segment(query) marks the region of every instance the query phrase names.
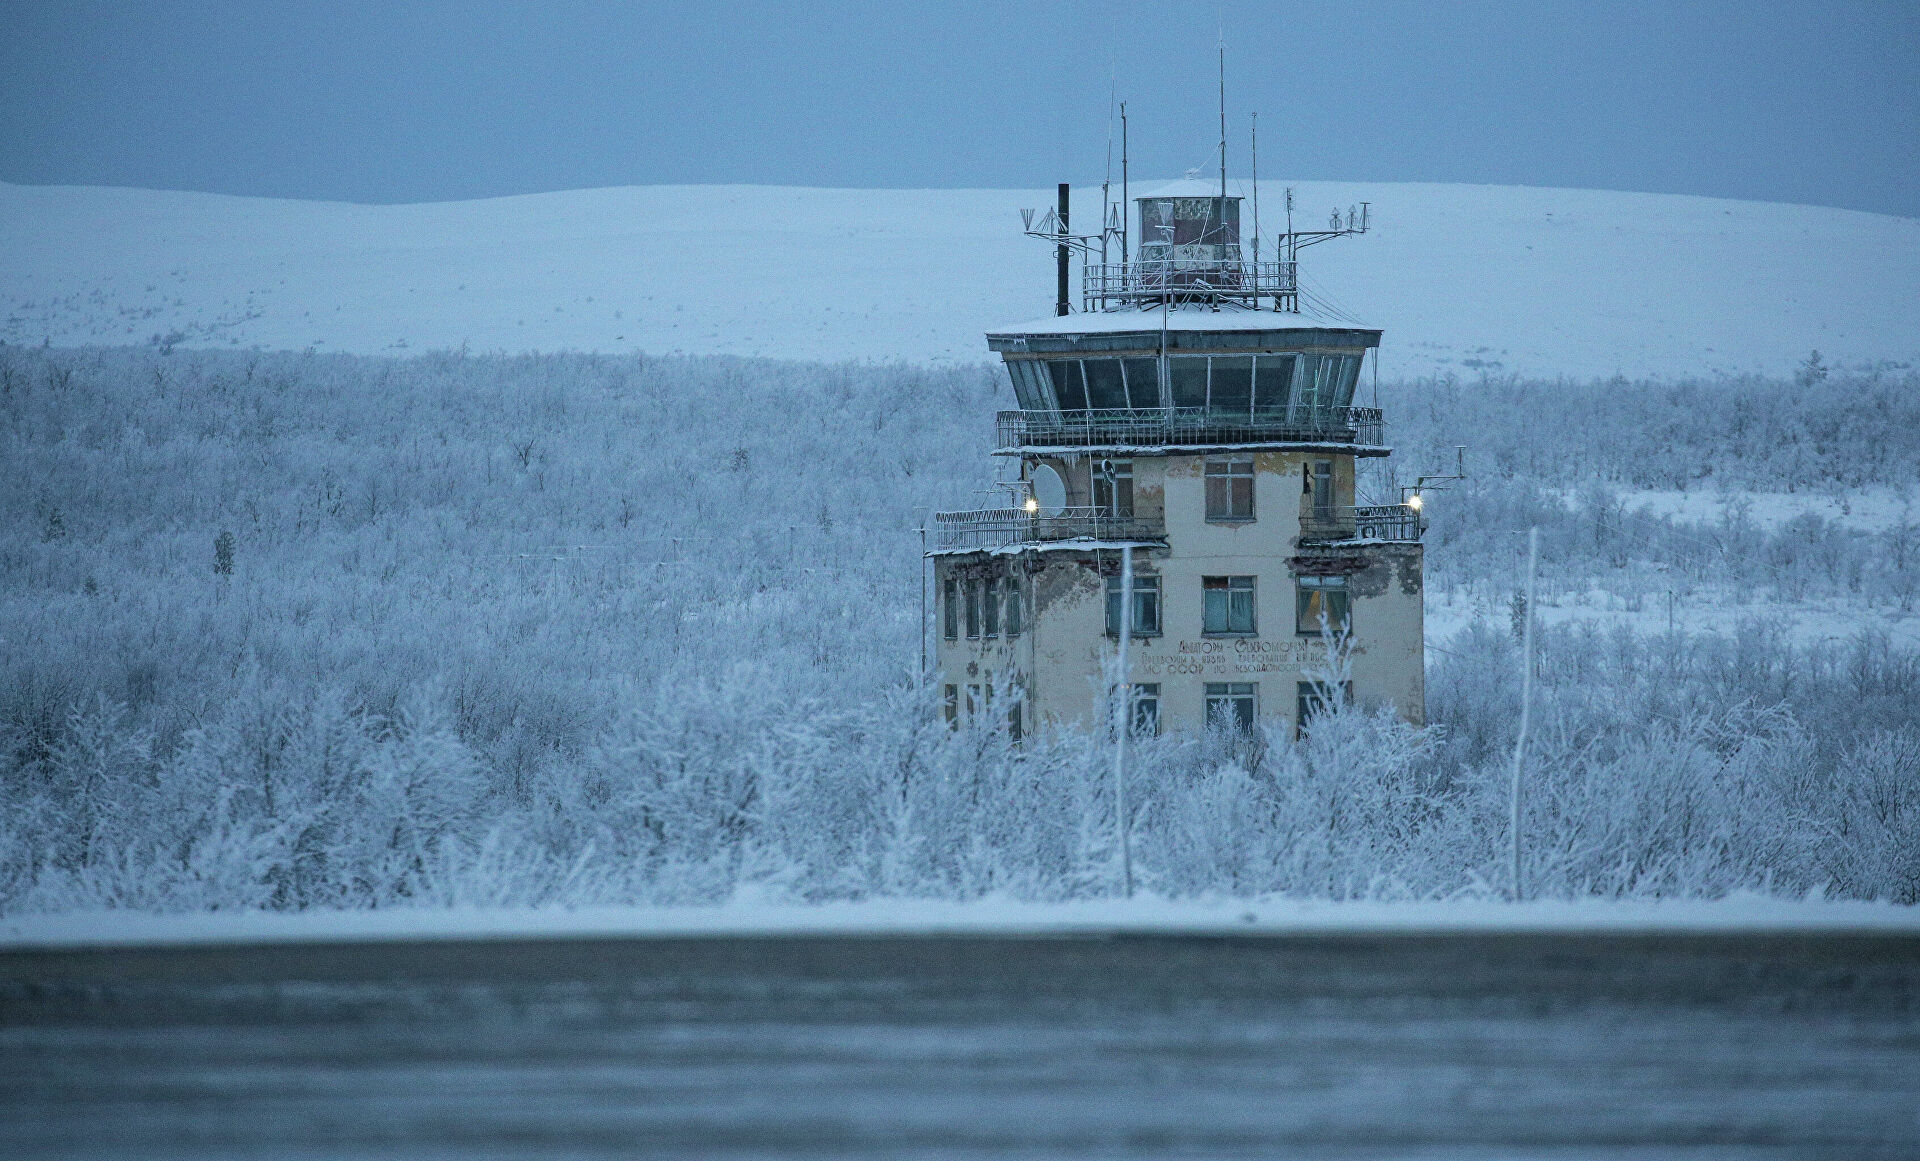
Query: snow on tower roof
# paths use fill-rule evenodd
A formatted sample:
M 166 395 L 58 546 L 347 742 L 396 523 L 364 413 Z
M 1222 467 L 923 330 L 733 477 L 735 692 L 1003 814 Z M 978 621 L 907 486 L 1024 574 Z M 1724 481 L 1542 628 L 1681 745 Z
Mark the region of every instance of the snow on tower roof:
M 1123 310 L 1084 312 L 1044 318 L 1026 323 L 988 328 L 988 339 L 1037 335 L 1068 335 L 1158 332 L 1164 324 L 1168 331 L 1263 332 L 1298 330 L 1329 330 L 1363 332 L 1378 336 L 1382 329 L 1311 312 L 1292 312 L 1240 309 L 1215 309 L 1210 306 L 1188 305 L 1165 309 Z

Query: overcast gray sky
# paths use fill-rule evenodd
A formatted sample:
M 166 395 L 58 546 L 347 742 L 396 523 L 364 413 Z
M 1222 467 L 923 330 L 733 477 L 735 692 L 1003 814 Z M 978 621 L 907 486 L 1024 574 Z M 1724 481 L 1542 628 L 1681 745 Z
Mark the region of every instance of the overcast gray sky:
M 1166 176 L 1209 162 L 1215 136 L 1215 40 L 1225 23 L 1232 170 L 1245 174 L 1247 114 L 1260 113 L 1262 173 L 1292 179 L 1515 183 L 1668 192 L 1819 204 L 1920 216 L 1920 2 L 1840 2 L 1326 3 L 696 3 L 331 3 L 0 0 L 0 181 L 141 186 L 369 202 L 438 200 L 620 184 L 739 183 L 907 187 L 1034 187 L 1060 180 L 1097 183 L 1104 169 L 1110 80 L 1130 106 L 1135 174 Z

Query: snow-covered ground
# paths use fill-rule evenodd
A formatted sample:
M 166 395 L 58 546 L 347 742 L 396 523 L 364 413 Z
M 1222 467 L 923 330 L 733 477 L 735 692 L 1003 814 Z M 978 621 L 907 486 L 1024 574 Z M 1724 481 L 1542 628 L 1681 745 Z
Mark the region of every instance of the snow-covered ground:
M 550 938 L 661 938 L 784 935 L 1065 935 L 1111 933 L 1283 935 L 1641 932 L 1672 934 L 1703 932 L 1920 932 L 1920 909 L 1876 903 L 1737 896 L 1720 900 L 1502 902 L 1494 899 L 1415 902 L 1338 902 L 1283 900 L 1170 900 L 1148 897 L 1054 903 L 993 899 L 970 902 L 899 900 L 801 905 L 745 899 L 713 907 L 615 907 L 516 909 L 392 908 L 375 911 L 213 912 L 166 915 L 109 911 L 11 916 L 0 920 L 0 951 L 63 947 L 117 947 L 288 942 Z
M 442 348 L 733 353 L 795 358 L 968 361 L 985 358 L 983 330 L 1049 312 L 1052 255 L 1020 232 L 1016 210 L 1049 202 L 1041 190 L 836 190 L 738 186 L 611 188 L 446 204 L 366 206 L 123 189 L 0 185 L 0 340 L 30 344 L 136 344 L 169 337 L 184 344 L 377 353 Z M 1833 363 L 1920 359 L 1920 220 L 1822 208 L 1631 193 L 1466 185 L 1297 183 L 1302 224 L 1364 199 L 1374 205 L 1371 235 L 1310 250 L 1303 265 L 1309 288 L 1388 331 L 1382 373 L 1513 371 L 1534 375 L 1684 375 L 1723 370 L 1781 372 L 1816 347 Z M 1269 234 L 1278 218 L 1282 183 L 1263 187 Z M 1081 189 L 1075 220 L 1093 220 L 1098 190 Z

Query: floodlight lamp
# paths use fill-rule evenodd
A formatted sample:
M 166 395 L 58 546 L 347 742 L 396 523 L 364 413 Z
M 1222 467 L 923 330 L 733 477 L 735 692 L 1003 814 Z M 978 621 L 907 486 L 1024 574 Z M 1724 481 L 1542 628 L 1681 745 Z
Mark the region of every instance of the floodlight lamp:
M 1038 512 L 1039 504 L 1038 499 L 1032 496 L 1028 496 L 1024 502 L 1024 509 L 1029 515 Z
M 1420 493 L 1416 492 L 1409 497 L 1407 503 L 1410 508 L 1417 512 L 1423 509 L 1424 503 L 1423 497 Z

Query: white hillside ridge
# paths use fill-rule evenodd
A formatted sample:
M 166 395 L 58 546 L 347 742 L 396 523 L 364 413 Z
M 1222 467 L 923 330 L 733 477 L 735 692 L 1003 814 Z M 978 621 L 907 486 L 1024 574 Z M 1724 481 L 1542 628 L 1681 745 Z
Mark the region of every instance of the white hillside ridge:
M 22 344 L 141 344 L 161 335 L 188 344 L 377 353 L 442 348 L 720 353 L 831 360 L 988 361 L 983 332 L 1050 311 L 1052 252 L 1020 233 L 1017 209 L 1051 204 L 1050 191 L 844 190 L 736 186 L 607 188 L 465 202 L 372 206 L 95 187 L 0 186 L 0 339 Z M 1920 220 L 1822 208 L 1680 196 L 1502 186 L 1296 182 L 1296 223 L 1310 229 L 1334 207 L 1373 202 L 1373 231 L 1302 255 L 1306 288 L 1386 332 L 1381 369 L 1389 376 L 1490 369 L 1536 375 L 1671 377 L 1725 371 L 1783 372 L 1816 347 L 1830 363 L 1920 359 Z M 1262 225 L 1268 238 L 1281 229 L 1283 182 L 1262 182 Z M 1098 189 L 1077 189 L 1074 221 L 1097 221 Z

